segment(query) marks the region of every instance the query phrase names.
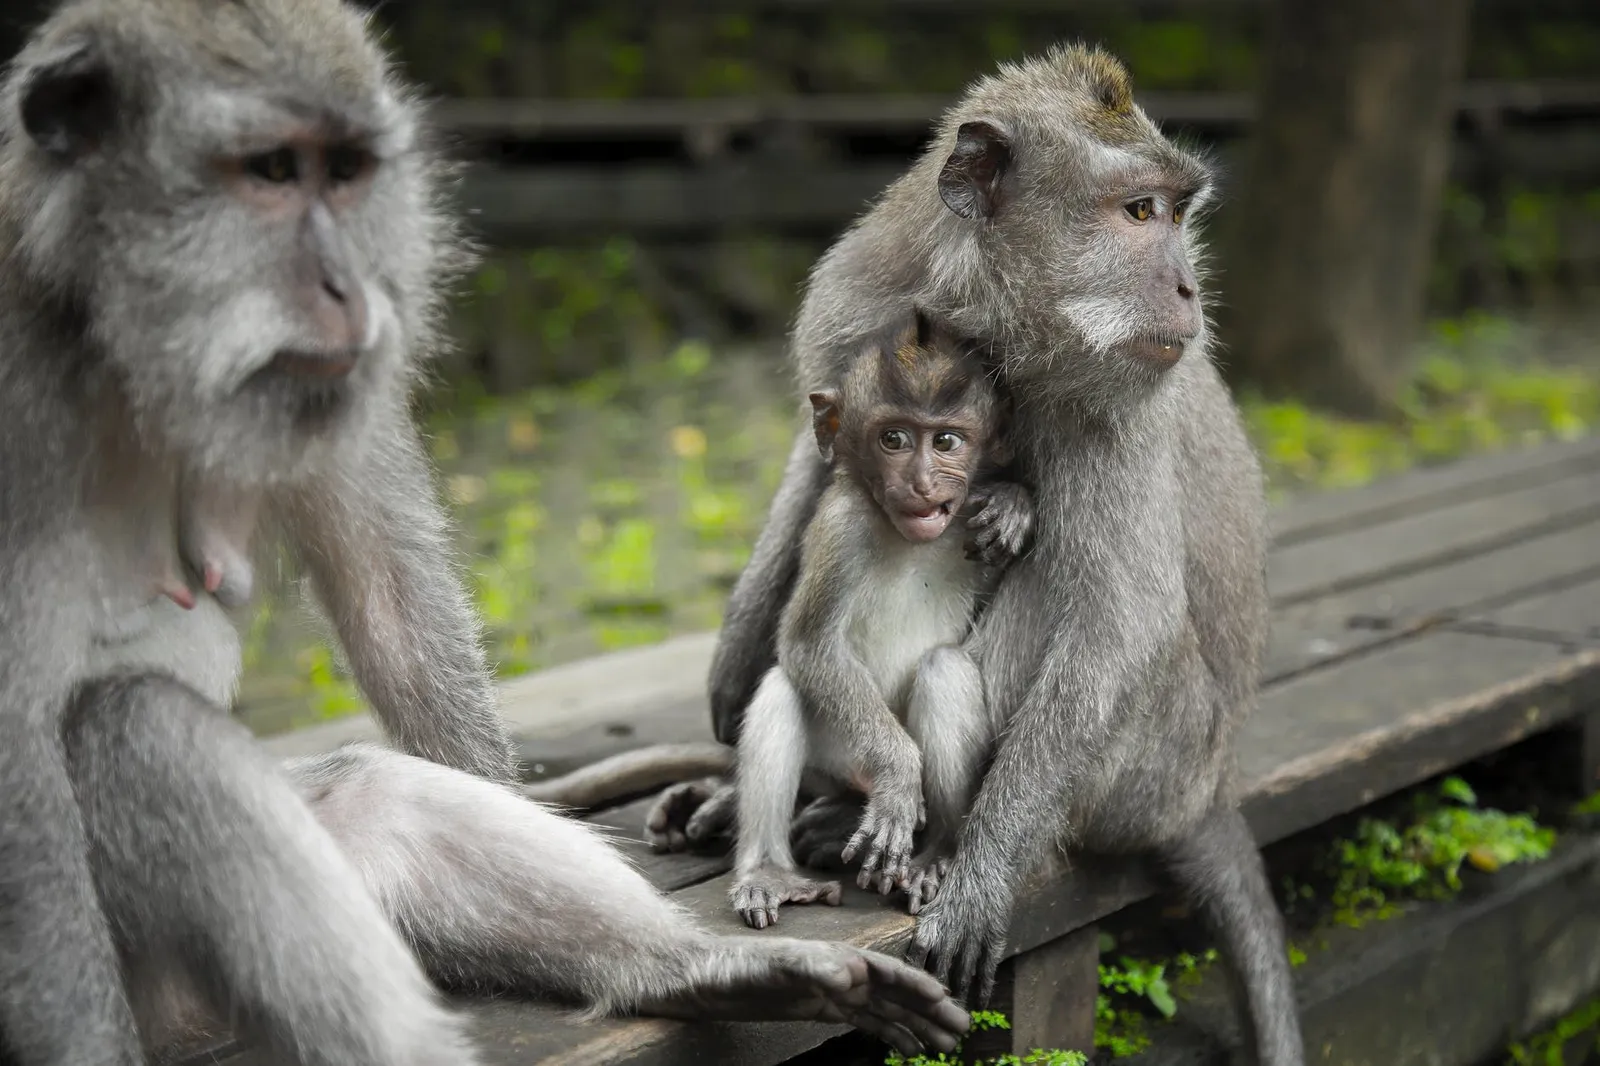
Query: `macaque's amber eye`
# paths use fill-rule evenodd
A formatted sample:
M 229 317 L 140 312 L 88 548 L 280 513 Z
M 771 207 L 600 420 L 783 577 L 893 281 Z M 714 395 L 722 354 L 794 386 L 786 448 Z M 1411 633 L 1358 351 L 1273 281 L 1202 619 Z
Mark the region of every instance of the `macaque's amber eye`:
M 963 438 L 954 432 L 942 431 L 934 436 L 932 442 L 935 450 L 941 452 L 949 452 L 957 450 L 964 442 Z
M 327 165 L 329 179 L 336 184 L 346 183 L 356 180 L 366 168 L 368 161 L 367 153 L 359 147 L 351 146 L 336 146 L 329 151 Z
M 274 184 L 281 184 L 298 180 L 298 166 L 296 154 L 292 148 L 283 147 L 264 153 L 248 157 L 244 161 L 244 170 L 255 178 Z
M 881 447 L 886 451 L 893 452 L 907 450 L 911 445 L 911 439 L 909 433 L 901 429 L 887 429 L 881 434 L 879 439 Z
M 1175 224 L 1181 224 L 1186 216 L 1189 201 L 1185 200 L 1175 203 L 1172 214 L 1172 219 Z
M 1146 221 L 1151 218 L 1154 212 L 1154 204 L 1151 198 L 1146 197 L 1131 202 L 1125 205 L 1125 209 L 1131 218 L 1140 222 Z

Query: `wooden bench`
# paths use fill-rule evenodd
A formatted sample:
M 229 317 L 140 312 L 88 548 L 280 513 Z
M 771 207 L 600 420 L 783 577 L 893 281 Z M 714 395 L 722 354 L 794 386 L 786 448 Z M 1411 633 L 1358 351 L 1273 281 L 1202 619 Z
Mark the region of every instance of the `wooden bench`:
M 1247 816 L 1261 843 L 1275 841 L 1543 730 L 1574 730 L 1574 788 L 1600 786 L 1600 439 L 1587 439 L 1413 472 L 1360 490 L 1312 497 L 1274 510 L 1271 570 L 1274 623 L 1261 705 L 1239 743 Z M 710 737 L 703 687 L 712 638 L 699 636 L 557 670 L 505 686 L 505 709 L 531 762 L 548 775 L 638 744 Z M 1009 994 L 1017 1046 L 1062 1046 L 1093 1025 L 1095 922 L 1156 890 L 1150 875 L 1138 862 L 1086 858 L 1069 875 L 1049 870 L 1022 896 L 1010 935 Z M 485 1061 L 510 1066 L 723 1063 L 757 1066 L 782 1062 L 844 1030 L 817 1024 L 701 1025 L 646 1019 L 575 1025 L 556 1007 L 512 1001 L 466 1003 Z M 717 930 L 744 931 L 727 901 L 729 863 L 725 855 L 654 856 L 640 841 L 645 799 L 589 816 L 614 829 L 645 875 Z M 899 908 L 848 886 L 843 907 L 787 908 L 779 927 L 784 935 L 835 938 L 891 952 L 902 950 L 914 921 Z M 377 733 L 366 718 L 357 718 L 269 741 L 283 755 Z M 195 1062 L 253 1063 L 248 1053 L 213 1048 Z

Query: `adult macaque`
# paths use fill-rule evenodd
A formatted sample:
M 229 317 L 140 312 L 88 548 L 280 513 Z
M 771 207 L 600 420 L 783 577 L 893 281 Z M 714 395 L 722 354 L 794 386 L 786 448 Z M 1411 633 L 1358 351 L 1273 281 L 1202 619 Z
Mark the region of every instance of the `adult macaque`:
M 816 442 L 834 473 L 803 539 L 799 581 L 786 606 L 778 637 L 778 664 L 768 670 L 747 713 L 738 748 L 739 803 L 733 907 L 757 929 L 776 922 L 782 902 L 840 902 L 840 885 L 808 878 L 795 869 L 788 838 L 797 790 L 809 772 L 811 793 L 857 788 L 868 796 L 862 823 L 842 851 L 843 862 L 862 854 L 858 885 L 906 889 L 912 914 L 932 898 L 994 736 L 976 666 L 958 647 L 1003 563 L 1024 548 L 1033 510 L 1026 488 L 993 478 L 1008 459 L 1004 439 L 1005 404 L 977 357 L 918 313 L 888 336 L 868 344 L 836 388 L 811 393 Z M 970 524 L 981 543 L 979 560 L 968 559 L 963 540 Z M 913 835 L 925 820 L 929 829 L 921 854 L 912 859 Z M 969 500 L 982 509 L 968 519 L 962 513 Z
M 1040 495 L 1033 549 L 1007 570 L 965 647 L 979 665 L 991 711 L 1007 725 L 934 902 L 919 918 L 913 954 L 986 993 L 1001 957 L 1017 890 L 1039 858 L 1039 842 L 1059 838 L 1075 850 L 1156 853 L 1208 918 L 1243 983 L 1258 1061 L 1270 1066 L 1300 1064 L 1303 1054 L 1282 924 L 1233 790 L 1233 738 L 1253 707 L 1268 622 L 1261 471 L 1212 359 L 1197 265 L 1202 245 L 1193 219 L 1209 198 L 1212 178 L 1203 161 L 1169 143 L 1134 102 L 1126 69 L 1104 52 L 1068 46 L 979 80 L 945 116 L 928 151 L 816 264 L 791 345 L 804 394 L 838 378 L 860 343 L 911 303 L 927 308 L 962 334 L 990 341 L 1004 381 L 1018 400 L 1011 433 L 1019 475 Z M 802 433 L 749 565 L 735 587 L 710 675 L 712 710 L 719 740 L 735 738 L 744 708 L 775 656 L 775 634 L 799 564 L 801 536 L 826 485 L 826 469 Z M 651 839 L 668 844 L 704 838 L 723 826 L 733 793 L 698 782 L 667 792 L 649 818 Z M 844 825 L 837 801 L 823 801 L 807 831 Z
M 856 1023 L 906 1049 L 951 1047 L 968 1020 L 926 973 L 844 945 L 712 936 L 695 928 L 589 831 L 515 795 L 516 767 L 407 403 L 458 251 L 417 114 L 357 12 L 336 0 L 68 0 L 33 34 L 0 89 L 0 777 L 0 1040 L 17 1066 L 132 1066 L 188 1012 L 230 1020 L 278 1060 L 342 1066 L 470 1065 L 477 1056 L 427 978 L 564 995 L 602 1010 L 720 1018 L 815 1018 Z M 226 713 L 239 672 L 239 638 L 222 607 L 251 593 L 250 545 L 282 542 L 304 563 L 370 703 L 401 752 L 359 747 L 278 767 Z

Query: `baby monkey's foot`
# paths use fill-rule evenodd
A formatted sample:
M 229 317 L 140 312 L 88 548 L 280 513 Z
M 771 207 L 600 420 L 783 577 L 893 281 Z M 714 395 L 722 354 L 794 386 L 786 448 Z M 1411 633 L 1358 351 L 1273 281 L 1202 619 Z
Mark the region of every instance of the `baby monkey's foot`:
M 913 796 L 904 790 L 885 789 L 869 798 L 861 823 L 841 854 L 846 864 L 865 848 L 856 884 L 863 889 L 874 887 L 883 895 L 888 895 L 895 886 L 903 883 L 909 870 L 911 851 L 916 830 L 924 820 L 920 795 Z
M 909 873 L 905 880 L 904 887 L 907 897 L 908 912 L 913 916 L 936 899 L 941 880 L 945 873 L 948 857 L 942 853 L 926 851 L 911 860 Z
M 774 866 L 764 866 L 738 878 L 731 892 L 733 905 L 747 925 L 758 930 L 777 923 L 779 907 L 784 903 L 806 904 L 819 901 L 831 906 L 839 906 L 842 896 L 841 882 L 812 880 L 793 870 L 787 870 Z

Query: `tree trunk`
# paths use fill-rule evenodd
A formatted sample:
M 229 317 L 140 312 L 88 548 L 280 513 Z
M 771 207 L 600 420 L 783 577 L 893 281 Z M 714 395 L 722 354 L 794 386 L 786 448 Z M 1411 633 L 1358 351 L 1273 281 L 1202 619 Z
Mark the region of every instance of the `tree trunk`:
M 1418 335 L 1440 196 L 1447 167 L 1454 99 L 1464 59 L 1470 0 L 1274 0 L 1265 33 L 1257 124 L 1241 188 L 1228 197 L 1227 277 L 1223 278 L 1225 363 L 1231 376 L 1277 395 L 1288 394 L 1353 415 L 1370 416 L 1387 411 L 1407 368 L 1407 353 Z

